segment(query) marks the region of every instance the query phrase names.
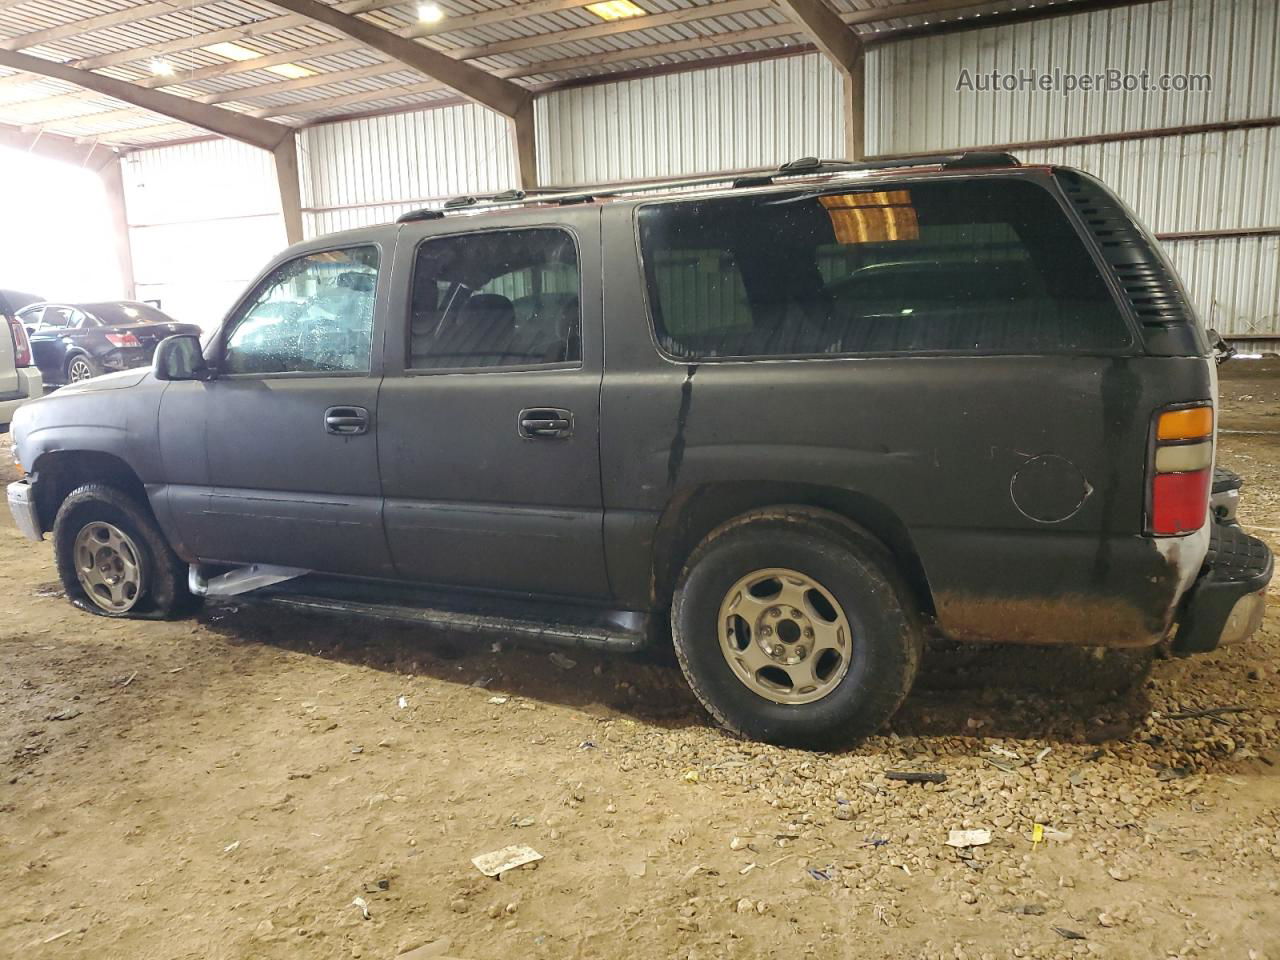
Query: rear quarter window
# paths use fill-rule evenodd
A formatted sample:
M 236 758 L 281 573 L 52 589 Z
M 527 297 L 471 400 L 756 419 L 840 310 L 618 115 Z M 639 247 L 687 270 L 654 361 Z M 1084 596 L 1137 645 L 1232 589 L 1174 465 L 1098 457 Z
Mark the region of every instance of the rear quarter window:
M 664 351 L 679 358 L 703 359 L 913 352 L 1016 353 L 1118 350 L 1132 343 L 1129 327 L 1091 256 L 1060 205 L 1042 186 L 1023 180 L 990 178 L 828 190 L 822 193 L 763 194 L 650 204 L 639 209 L 639 231 L 655 335 Z

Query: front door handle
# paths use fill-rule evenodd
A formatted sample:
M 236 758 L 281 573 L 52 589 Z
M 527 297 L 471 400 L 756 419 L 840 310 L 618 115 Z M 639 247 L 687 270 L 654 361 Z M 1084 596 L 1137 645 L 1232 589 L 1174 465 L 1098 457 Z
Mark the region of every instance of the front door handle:
M 573 429 L 573 416 L 570 410 L 559 408 L 526 408 L 520 411 L 518 419 L 518 435 L 525 439 L 560 439 L 572 437 Z
M 367 433 L 369 426 L 369 415 L 366 408 L 353 406 L 337 406 L 328 408 L 325 412 L 324 419 L 326 432 L 333 435 L 348 436 L 359 435 Z

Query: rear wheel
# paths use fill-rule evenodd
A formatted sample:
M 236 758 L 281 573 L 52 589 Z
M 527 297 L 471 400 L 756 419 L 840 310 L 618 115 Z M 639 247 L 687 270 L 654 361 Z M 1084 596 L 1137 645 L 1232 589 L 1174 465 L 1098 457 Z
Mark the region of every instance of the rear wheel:
M 678 582 L 671 621 L 678 660 L 695 693 L 719 723 L 742 735 L 779 744 L 825 749 L 847 746 L 875 731 L 893 714 L 909 690 L 919 664 L 923 637 L 909 594 L 896 575 L 887 552 L 871 541 L 861 541 L 825 518 L 790 509 L 749 514 L 713 533 L 693 552 Z
M 168 544 L 147 508 L 120 489 L 101 484 L 88 484 L 77 488 L 65 499 L 54 522 L 53 535 L 58 572 L 68 598 L 87 611 L 109 617 L 172 617 L 191 612 L 199 603 L 188 590 L 185 567 Z
M 90 379 L 99 375 L 103 372 L 102 367 L 86 354 L 75 354 L 67 361 L 65 377 L 67 383 L 75 383 Z

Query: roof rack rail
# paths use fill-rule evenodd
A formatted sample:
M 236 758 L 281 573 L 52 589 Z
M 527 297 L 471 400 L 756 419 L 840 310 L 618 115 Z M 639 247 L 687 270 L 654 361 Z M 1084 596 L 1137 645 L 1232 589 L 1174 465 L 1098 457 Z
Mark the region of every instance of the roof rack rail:
M 397 218 L 396 223 L 407 223 L 420 221 L 440 219 L 444 217 L 444 211 L 433 208 L 423 208 L 408 212 Z
M 408 213 L 397 219 L 400 223 L 439 218 L 445 211 L 484 204 L 503 205 L 518 205 L 542 203 L 569 205 L 643 192 L 728 184 L 734 188 L 766 186 L 776 183 L 780 178 L 829 173 L 867 172 L 938 165 L 941 169 L 970 169 L 984 167 L 1011 167 L 1021 165 L 1010 153 L 986 151 L 961 151 L 952 153 L 863 161 L 825 160 L 814 157 L 802 157 L 783 164 L 775 171 L 752 171 L 628 184 L 606 184 L 569 187 L 539 187 L 529 191 L 513 190 L 487 195 L 455 197 L 445 201 L 442 208 L 428 208 Z

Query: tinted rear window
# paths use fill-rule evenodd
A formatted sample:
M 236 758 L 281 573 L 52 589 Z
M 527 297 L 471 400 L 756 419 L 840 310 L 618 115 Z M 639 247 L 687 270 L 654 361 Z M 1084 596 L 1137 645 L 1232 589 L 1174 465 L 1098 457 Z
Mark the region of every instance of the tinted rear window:
M 173 322 L 172 318 L 151 306 L 142 303 L 131 302 L 127 303 L 101 303 L 85 305 L 85 310 L 100 319 L 104 325 L 127 325 L 149 323 L 166 323 Z
M 1130 344 L 1130 332 L 1096 266 L 1055 199 L 1039 185 L 1011 178 L 917 183 L 823 193 L 767 194 L 646 205 L 638 215 L 655 332 L 667 353 L 684 358 L 826 355 L 912 351 L 991 353 L 1111 350 Z

